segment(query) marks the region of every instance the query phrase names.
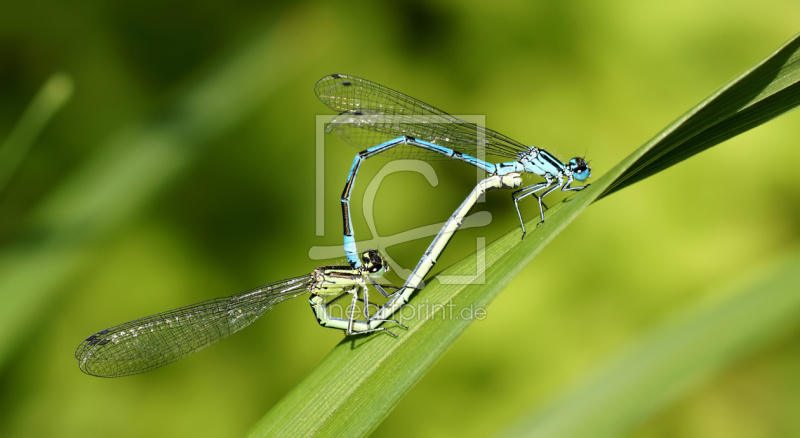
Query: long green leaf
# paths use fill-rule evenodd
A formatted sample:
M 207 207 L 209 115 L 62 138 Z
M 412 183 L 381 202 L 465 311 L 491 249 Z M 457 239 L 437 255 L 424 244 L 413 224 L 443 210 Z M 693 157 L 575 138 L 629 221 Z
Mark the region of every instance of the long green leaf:
M 334 348 L 315 370 L 252 428 L 250 436 L 300 436 L 313 435 L 362 436 L 373 430 L 411 388 L 470 324 L 470 320 L 452 318 L 447 313 L 459 314 L 462 309 L 484 307 L 532 260 L 534 256 L 591 203 L 602 196 L 662 170 L 676 162 L 764 122 L 797 106 L 800 99 L 798 52 L 800 38 L 796 37 L 761 63 L 715 93 L 621 162 L 582 192 L 549 211 L 547 223 L 535 230 L 535 220 L 526 225 L 532 232 L 521 242 L 519 231 L 515 230 L 489 245 L 485 253 L 469 256 L 442 273 L 449 275 L 474 274 L 477 260 L 484 256 L 485 284 L 447 285 L 432 282 L 408 304 L 413 309 L 432 309 L 402 318 L 410 328 L 396 339 L 385 336 L 371 336 L 345 340 Z
M 671 125 L 640 150 L 644 152 L 640 159 L 620 176 L 602 196 L 607 195 L 655 174 L 711 147 L 742 133 L 795 108 L 800 104 L 800 39 L 796 36 L 763 61 L 724 86 Z
M 540 410 L 509 432 L 509 436 L 561 437 L 592 436 L 622 436 L 634 425 L 683 393 L 689 388 L 750 352 L 764 346 L 763 341 L 798 326 L 797 315 L 800 311 L 800 251 L 795 251 L 761 274 L 757 281 L 749 281 L 746 286 L 740 286 L 723 301 L 695 309 L 669 323 L 643 339 L 598 373 L 589 381 Z

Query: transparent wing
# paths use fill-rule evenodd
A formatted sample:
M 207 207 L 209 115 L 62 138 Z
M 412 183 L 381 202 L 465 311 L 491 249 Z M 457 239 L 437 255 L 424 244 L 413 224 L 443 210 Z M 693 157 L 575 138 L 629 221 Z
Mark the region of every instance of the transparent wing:
M 474 156 L 484 154 L 517 159 L 518 153 L 529 149 L 524 145 L 493 130 L 460 119 L 421 101 L 365 79 L 343 74 L 332 74 L 321 79 L 315 86 L 315 94 L 327 106 L 339 114 L 328 126 L 328 132 L 335 131 L 347 141 L 361 147 L 374 146 L 392 138 L 408 136 L 438 144 Z M 409 147 L 386 151 L 388 155 L 395 157 L 408 157 Z M 439 154 L 424 152 L 432 159 L 446 159 Z M 354 128 L 364 132 L 356 133 Z
M 121 377 L 149 371 L 180 359 L 215 343 L 248 326 L 276 304 L 307 292 L 312 280 L 312 275 L 305 275 L 256 288 L 237 295 L 213 299 L 135 320 L 103 330 L 85 339 L 78 347 L 75 354 L 81 370 L 88 374 L 101 377 Z

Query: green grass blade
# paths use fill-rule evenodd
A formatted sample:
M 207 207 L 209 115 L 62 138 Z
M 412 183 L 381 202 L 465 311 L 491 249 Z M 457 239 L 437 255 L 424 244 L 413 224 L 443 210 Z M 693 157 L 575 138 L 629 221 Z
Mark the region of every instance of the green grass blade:
M 602 196 L 607 195 L 657 173 L 707 149 L 789 111 L 800 105 L 800 36 L 796 36 L 770 56 L 723 87 L 665 129 L 640 150 L 643 154 L 639 160 L 622 174 Z
M 36 208 L 29 229 L 21 233 L 0 251 L 0 291 L 5 292 L 5 300 L 0 309 L 0 366 L 6 363 L 15 344 L 23 339 L 25 331 L 37 323 L 36 315 L 49 306 L 52 297 L 71 276 L 91 263 L 93 246 L 117 229 L 149 201 L 165 183 L 187 166 L 209 141 L 224 132 L 251 112 L 272 93 L 277 91 L 303 64 L 283 65 L 273 62 L 284 48 L 279 31 L 269 30 L 194 84 L 168 108 L 139 122 L 104 144 L 92 159 L 59 185 L 57 190 Z
M 742 357 L 763 347 L 772 339 L 797 327 L 800 308 L 800 269 L 800 251 L 795 251 L 743 286 L 738 286 L 734 292 L 724 292 L 714 295 L 727 297 L 720 302 L 706 304 L 668 323 L 636 344 L 586 382 L 535 413 L 528 419 L 510 431 L 509 436 L 564 437 L 587 436 L 624 436 L 631 427 L 696 385 Z
M 410 328 L 396 339 L 385 336 L 371 336 L 341 341 L 314 371 L 252 428 L 250 436 L 302 436 L 313 435 L 362 436 L 374 429 L 408 391 L 460 335 L 472 321 L 449 317 L 449 313 L 458 314 L 465 308 L 486 307 L 521 270 L 586 207 L 602 195 L 610 193 L 674 164 L 677 156 L 682 159 L 760 124 L 797 106 L 799 100 L 797 52 L 800 40 L 796 37 L 761 63 L 721 89 L 622 161 L 580 193 L 548 211 L 547 223 L 537 229 L 535 220 L 528 223 L 529 234 L 523 242 L 517 229 L 489 245 L 485 252 L 471 255 L 442 273 L 449 275 L 475 274 L 476 262 L 485 270 L 485 284 L 444 285 L 434 281 L 413 298 L 409 307 L 432 309 L 402 319 Z
M 0 148 L 0 194 L 4 189 L 25 157 L 38 136 L 56 112 L 63 107 L 70 98 L 73 90 L 73 82 L 70 76 L 64 73 L 58 73 L 51 76 L 34 98 L 6 140 Z

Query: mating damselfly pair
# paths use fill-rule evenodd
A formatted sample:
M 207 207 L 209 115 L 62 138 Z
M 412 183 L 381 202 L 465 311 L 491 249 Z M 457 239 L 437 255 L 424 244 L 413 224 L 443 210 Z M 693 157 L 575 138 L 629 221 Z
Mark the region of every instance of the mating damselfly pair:
M 405 327 L 391 317 L 407 303 L 411 295 L 421 284 L 473 205 L 488 191 L 499 189 L 519 189 L 512 193 L 524 236 L 525 228 L 518 202 L 529 195 L 537 198 L 543 223 L 545 207 L 542 198 L 559 187 L 564 191 L 577 191 L 586 186 L 571 187 L 573 180 L 584 181 L 591 175 L 584 158 L 573 158 L 566 165 L 544 150 L 526 146 L 487 128 L 461 120 L 425 103 L 364 79 L 342 74 L 325 76 L 317 84 L 314 90 L 321 101 L 339 113 L 328 126 L 328 131 L 337 131 L 356 145 L 371 141 L 373 146 L 357 154 L 342 193 L 345 254 L 350 265 L 320 267 L 308 274 L 273 283 L 236 295 L 214 299 L 164 312 L 105 329 L 86 338 L 75 351 L 80 369 L 88 374 L 104 377 L 120 377 L 149 371 L 177 360 L 202 349 L 248 326 L 276 304 L 308 293 L 311 306 L 320 325 L 343 330 L 349 335 L 380 331 L 397 336 L 382 325 L 388 321 Z M 415 157 L 430 160 L 450 158 L 472 164 L 490 175 L 478 184 L 445 224 L 428 248 L 403 286 L 389 293 L 375 281 L 389 268 L 375 249 L 358 254 L 350 216 L 350 193 L 362 161 L 380 154 L 396 157 Z M 369 289 L 370 285 L 389 300 L 370 315 Z M 349 295 L 350 304 L 346 315 L 334 316 L 328 312 L 328 306 Z M 531 173 L 544 177 L 545 181 L 523 188 L 521 173 Z M 494 164 L 482 159 L 487 155 L 510 158 L 516 161 Z M 363 313 L 355 313 L 360 300 Z

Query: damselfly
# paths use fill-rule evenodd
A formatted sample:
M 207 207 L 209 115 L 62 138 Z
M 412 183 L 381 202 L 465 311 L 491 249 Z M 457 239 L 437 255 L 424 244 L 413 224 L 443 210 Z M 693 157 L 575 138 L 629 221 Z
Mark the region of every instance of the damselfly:
M 146 372 L 178 360 L 213 344 L 248 326 L 275 305 L 286 300 L 310 293 L 310 303 L 320 325 L 343 330 L 349 335 L 382 331 L 393 336 L 392 332 L 380 325 L 386 322 L 393 322 L 404 328 L 398 321 L 389 318 L 407 303 L 411 294 L 418 289 L 473 205 L 488 191 L 498 189 L 513 189 L 521 186 L 521 178 L 518 173 L 499 176 L 495 174 L 479 183 L 448 220 L 426 251 L 402 288 L 391 295 L 374 281 L 389 269 L 383 258 L 374 250 L 362 252 L 360 267 L 332 266 L 318 268 L 309 274 L 265 285 L 237 295 L 209 300 L 142 318 L 102 330 L 88 337 L 78 347 L 75 354 L 82 372 L 99 377 L 120 377 Z M 390 300 L 373 315 L 368 315 L 369 302 L 367 281 Z M 347 294 L 352 294 L 348 318 L 332 316 L 328 311 L 328 307 Z M 359 299 L 363 301 L 364 321 L 355 319 Z
M 545 181 L 519 189 L 512 193 L 524 236 L 526 232 L 518 202 L 525 197 L 531 195 L 537 198 L 540 210 L 540 223 L 544 222 L 544 197 L 557 188 L 566 191 L 582 190 L 585 186 L 570 187 L 573 180 L 583 181 L 590 177 L 590 169 L 582 157 L 572 158 L 565 164 L 543 149 L 525 145 L 493 130 L 462 120 L 423 102 L 388 88 L 361 78 L 343 74 L 331 74 L 316 83 L 315 92 L 319 99 L 330 108 L 339 113 L 326 128 L 327 133 L 337 129 L 351 144 L 372 146 L 356 155 L 342 195 L 345 251 L 349 262 L 354 266 L 359 266 L 350 213 L 350 193 L 362 162 L 366 159 L 382 153 L 392 157 L 415 158 L 433 160 L 450 158 L 466 162 L 491 174 L 500 176 L 512 173 L 529 173 L 544 177 Z M 496 164 L 484 161 L 485 154 L 515 160 Z M 347 129 L 354 126 L 360 130 Z
M 88 337 L 78 347 L 75 354 L 82 372 L 99 377 L 121 377 L 145 372 L 178 360 L 213 344 L 248 326 L 278 303 L 309 293 L 311 306 L 320 325 L 343 330 L 349 335 L 367 333 L 382 330 L 396 336 L 378 325 L 387 321 L 368 316 L 368 281 L 385 296 L 390 296 L 375 280 L 389 269 L 377 251 L 372 250 L 362 253 L 361 267 L 341 266 L 319 267 L 309 274 L 273 283 L 236 295 L 209 300 L 142 318 L 102 330 Z M 353 295 L 347 318 L 330 315 L 328 307 L 347 294 Z M 355 320 L 357 307 L 363 308 L 366 321 Z M 363 300 L 364 305 L 358 306 L 358 299 Z

